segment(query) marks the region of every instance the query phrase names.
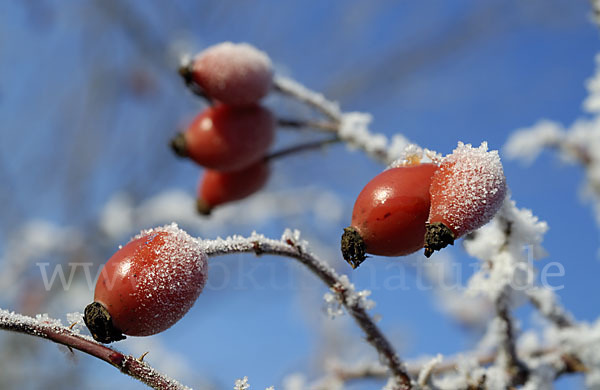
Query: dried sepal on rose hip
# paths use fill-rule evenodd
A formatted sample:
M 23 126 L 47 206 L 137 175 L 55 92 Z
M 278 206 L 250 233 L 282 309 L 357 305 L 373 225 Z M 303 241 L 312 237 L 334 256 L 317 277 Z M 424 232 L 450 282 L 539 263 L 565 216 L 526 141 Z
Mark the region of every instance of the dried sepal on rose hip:
M 105 344 L 124 339 L 125 335 L 138 336 L 147 336 L 161 332 L 169 328 L 185 315 L 195 302 L 204 287 L 207 277 L 207 257 L 196 240 L 175 225 L 175 224 L 144 231 L 116 252 L 107 262 L 101 272 L 95 288 L 94 301 L 85 308 L 84 320 L 94 339 Z
M 469 144 L 459 143 L 457 148 L 449 155 L 444 158 L 437 172 L 433 176 L 430 190 L 431 198 L 431 207 L 426 229 L 425 244 L 425 256 L 429 257 L 435 251 L 454 243 L 454 240 L 479 228 L 491 220 L 500 208 L 506 195 L 506 180 L 500 158 L 497 151 L 488 151 L 487 143 L 483 142 L 480 147 L 474 148 Z
M 367 254 L 386 256 L 400 256 L 412 253 L 422 248 L 424 244 L 425 226 L 429 214 L 430 204 L 430 197 L 429 190 L 432 176 L 437 169 L 437 165 L 429 163 L 424 163 L 414 160 L 412 164 L 388 169 L 375 177 L 365 186 L 358 196 L 353 209 L 351 226 L 344 229 L 341 242 L 341 246 L 343 257 L 353 268 L 357 268 L 365 259 Z
M 187 64 L 180 69 L 180 73 L 187 83 L 193 82 L 201 89 L 202 93 L 209 97 L 230 105 L 245 105 L 256 103 L 270 92 L 273 81 L 273 71 L 271 62 L 267 54 L 246 43 L 239 43 L 225 42 L 210 47 L 199 53 L 190 64 Z
M 270 167 L 267 159 L 262 159 L 257 162 L 249 166 L 236 171 L 227 171 L 205 170 L 198 185 L 197 200 L 197 212 L 204 215 L 209 215 L 214 208 L 221 205 L 243 199 L 253 194 L 261 189 L 266 183 L 270 174 Z
M 275 119 L 270 110 L 258 105 L 240 106 L 231 106 L 220 104 L 208 108 L 196 117 L 184 133 L 178 134 L 171 142 L 171 146 L 176 154 L 183 157 L 188 157 L 200 165 L 210 169 L 225 171 L 235 171 L 246 167 L 263 158 L 273 141 L 275 133 Z

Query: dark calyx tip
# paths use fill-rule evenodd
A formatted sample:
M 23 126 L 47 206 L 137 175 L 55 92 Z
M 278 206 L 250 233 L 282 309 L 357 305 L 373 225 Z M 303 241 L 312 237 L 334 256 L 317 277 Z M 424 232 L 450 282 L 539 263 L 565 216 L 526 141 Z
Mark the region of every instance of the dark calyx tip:
M 454 245 L 455 236 L 451 229 L 444 224 L 440 222 L 436 222 L 434 223 L 428 223 L 426 226 L 425 242 L 424 246 L 425 250 L 424 255 L 428 258 L 436 251 L 438 251 L 444 248 L 448 245 Z
M 196 201 L 196 209 L 199 215 L 207 216 L 211 215 L 213 207 L 207 203 L 204 199 L 200 198 L 199 197 Z
M 191 61 L 181 65 L 178 69 L 178 74 L 182 77 L 186 84 L 188 84 L 192 82 L 192 63 Z
M 346 227 L 341 238 L 341 250 L 344 258 L 352 267 L 354 269 L 358 268 L 362 262 L 366 259 L 366 247 L 364 241 L 357 230 L 353 227 Z
M 188 156 L 186 148 L 186 141 L 184 133 L 178 133 L 170 142 L 170 146 L 173 151 L 177 156 L 182 157 L 186 157 Z
M 119 329 L 116 328 L 112 323 L 111 317 L 106 308 L 101 304 L 97 302 L 94 302 L 86 306 L 84 313 L 84 321 L 95 340 L 102 343 L 110 343 L 116 341 L 122 340 L 126 338 Z

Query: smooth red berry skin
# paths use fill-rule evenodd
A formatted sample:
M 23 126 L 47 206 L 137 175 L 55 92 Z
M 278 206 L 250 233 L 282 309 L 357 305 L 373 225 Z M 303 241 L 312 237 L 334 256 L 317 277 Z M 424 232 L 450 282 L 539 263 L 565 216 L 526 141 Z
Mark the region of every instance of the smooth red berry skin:
M 211 170 L 205 170 L 198 187 L 198 202 L 197 200 L 198 211 L 202 214 L 209 214 L 212 209 L 217 206 L 243 199 L 253 194 L 261 189 L 267 181 L 270 174 L 270 167 L 267 161 L 261 160 L 241 170 L 227 172 Z
M 157 229 L 132 240 L 113 255 L 105 265 L 96 284 L 94 301 L 102 305 L 109 313 L 114 327 L 123 334 L 135 336 L 148 336 L 164 331 L 181 319 L 193 305 L 205 285 L 207 274 L 206 255 L 190 243 L 191 238 L 182 231 L 178 232 L 168 229 Z
M 435 164 L 420 164 L 388 169 L 375 177 L 366 185 L 359 195 L 354 206 L 351 226 L 357 230 L 364 242 L 367 253 L 385 256 L 398 256 L 410 254 L 422 248 L 424 243 L 425 225 L 429 214 L 430 204 L 429 188 L 432 176 L 437 169 Z
M 220 104 L 209 108 L 196 117 L 184 134 L 185 146 L 185 154 L 195 162 L 207 168 L 222 171 L 233 171 L 241 169 L 263 158 L 273 141 L 275 132 L 275 119 L 269 110 L 257 105 L 235 107 Z
M 226 42 L 208 48 L 197 55 L 192 64 L 192 78 L 200 87 L 206 95 L 217 100 L 230 105 L 246 105 L 255 103 L 268 94 L 272 86 L 273 74 L 271 62 L 266 54 L 250 45 L 246 44 L 234 44 L 230 42 Z

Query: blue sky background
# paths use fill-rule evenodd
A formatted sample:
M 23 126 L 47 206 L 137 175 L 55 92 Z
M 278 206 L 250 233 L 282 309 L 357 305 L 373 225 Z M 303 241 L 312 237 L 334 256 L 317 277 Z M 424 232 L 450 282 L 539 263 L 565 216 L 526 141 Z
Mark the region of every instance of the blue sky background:
M 268 53 L 279 71 L 341 103 L 342 110 L 370 112 L 374 117 L 372 129 L 390 136 L 398 132 L 422 146 L 447 154 L 461 141 L 477 144 L 484 140 L 499 150 L 513 131 L 547 117 L 568 125 L 581 115 L 585 80 L 593 74 L 599 29 L 591 22 L 589 2 L 564 0 L 414 1 L 285 1 L 172 1 L 5 1 L 0 2 L 0 196 L 3 209 L 0 224 L 0 256 L 21 224 L 35 218 L 78 229 L 89 241 L 90 250 L 107 259 L 119 243 L 108 240 L 95 230 L 103 206 L 118 192 L 128 193 L 136 205 L 170 188 L 194 194 L 199 169 L 189 162 L 176 159 L 166 146 L 170 137 L 204 106 L 185 90 L 175 71 L 178 56 L 225 40 L 249 42 Z M 216 283 L 206 291 L 186 318 L 156 339 L 187 361 L 193 375 L 179 379 L 190 386 L 201 386 L 198 377 L 205 377 L 223 388 L 232 387 L 234 380 L 247 374 L 254 390 L 279 385 L 286 375 L 298 371 L 317 376 L 319 364 L 313 358 L 332 333 L 323 333 L 323 288 L 292 260 L 233 256 L 214 260 L 211 276 Z M 600 310 L 593 297 L 598 296 L 598 228 L 589 205 L 580 201 L 579 190 L 583 175 L 581 168 L 562 165 L 552 153 L 546 152 L 530 167 L 504 159 L 506 177 L 517 205 L 529 208 L 551 227 L 544 240 L 550 261 L 560 261 L 566 269 L 559 294 L 564 304 L 579 320 L 594 321 Z M 309 212 L 269 218 L 252 225 L 220 226 L 213 236 L 258 231 L 277 237 L 284 227 L 298 228 L 319 247 L 314 249 L 346 273 L 350 271 L 336 252 L 342 228 L 349 223 L 353 201 L 364 184 L 384 167 L 360 153 L 338 145 L 323 153 L 309 153 L 276 162 L 273 177 L 265 191 L 284 197 L 306 189 L 334 196 L 342 213 L 340 218 L 326 219 Z M 379 323 L 406 359 L 426 354 L 452 354 L 473 345 L 475 337 L 440 311 L 431 292 L 418 290 L 413 272 L 406 270 L 406 292 L 381 287 L 393 264 L 401 264 L 403 259 L 375 259 L 350 275 L 358 288 L 370 288 L 383 320 Z M 111 383 L 143 388 L 105 364 L 81 355 L 73 371 L 85 374 L 84 386 L 99 389 Z M 274 96 L 265 102 L 277 112 L 300 118 L 306 112 Z M 275 149 L 318 135 L 280 131 Z M 448 252 L 464 266 L 465 282 L 473 262 L 458 245 Z M 335 319 L 361 345 L 359 331 L 346 319 Z M 47 305 L 39 308 L 57 316 L 79 309 Z M 560 379 L 560 389 L 581 388 L 579 377 Z M 46 354 L 60 367 L 73 364 L 50 348 Z M 525 307 L 517 313 L 523 325 L 530 324 L 531 311 Z M 25 280 L 15 280 L 15 286 L 36 282 L 34 265 Z M 243 275 L 253 266 L 256 284 L 230 275 Z M 20 302 L 0 300 L 4 308 L 20 310 Z M 371 352 L 365 348 L 350 352 L 349 360 Z M 216 289 L 226 272 L 231 281 Z M 304 198 L 306 210 L 312 208 L 311 195 Z M 24 376 L 23 383 L 34 388 L 36 383 Z M 132 348 L 127 341 L 118 346 L 127 352 Z M 374 388 L 372 382 L 350 388 Z

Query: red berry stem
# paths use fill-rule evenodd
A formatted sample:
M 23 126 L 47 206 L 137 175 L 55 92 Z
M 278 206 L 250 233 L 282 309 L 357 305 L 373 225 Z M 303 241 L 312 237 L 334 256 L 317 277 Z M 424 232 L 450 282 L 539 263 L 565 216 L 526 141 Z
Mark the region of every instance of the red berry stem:
M 341 121 L 341 115 L 337 106 L 334 106 L 325 100 L 321 94 L 310 91 L 303 87 L 297 84 L 292 80 L 280 77 L 275 77 L 273 81 L 273 87 L 276 92 L 286 95 L 320 112 L 336 124 Z M 305 93 L 298 93 L 299 88 Z
M 45 324 L 36 319 L 27 316 L 14 314 L 4 310 L 0 310 L 0 329 L 43 338 L 65 346 L 71 349 L 75 349 L 109 363 L 117 368 L 123 373 L 130 376 L 155 389 L 184 390 L 189 388 L 159 372 L 144 361 L 122 353 L 92 340 L 88 337 L 81 335 L 67 327 L 55 325 L 53 320 L 49 319 L 49 323 Z
M 281 127 L 290 128 L 310 128 L 326 132 L 339 132 L 339 126 L 335 123 L 327 121 L 317 121 L 305 120 L 282 118 L 277 118 L 277 125 Z
M 338 143 L 342 140 L 336 136 L 327 139 L 308 142 L 289 147 L 272 153 L 265 157 L 266 160 L 269 161 L 275 160 L 280 158 L 307 151 L 322 149 L 328 145 Z

